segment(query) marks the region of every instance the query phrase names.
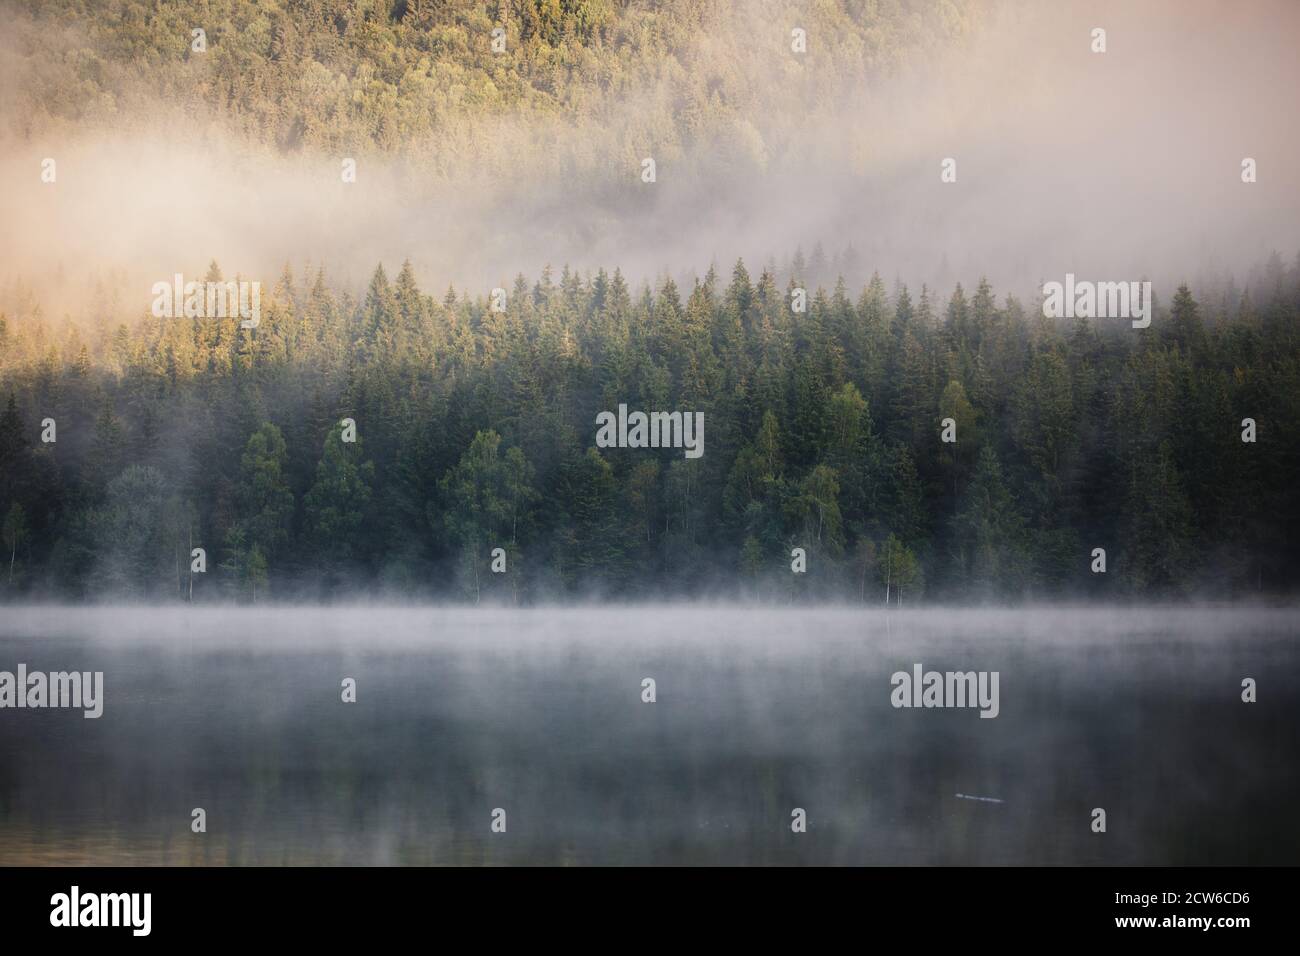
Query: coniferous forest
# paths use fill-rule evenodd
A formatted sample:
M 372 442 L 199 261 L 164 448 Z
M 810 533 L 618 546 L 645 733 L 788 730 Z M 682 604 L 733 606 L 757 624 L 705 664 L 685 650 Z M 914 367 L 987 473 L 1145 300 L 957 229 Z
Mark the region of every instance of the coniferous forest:
M 1046 319 L 1032 283 L 993 289 L 1011 260 L 1060 237 L 1026 268 L 1076 269 L 1073 256 L 1124 244 L 1111 219 L 1077 234 L 1104 197 L 1155 222 L 1103 278 L 1145 276 L 1145 255 L 1194 227 L 1163 219 L 1158 187 L 1197 165 L 1177 155 L 1143 179 L 1081 148 L 1077 167 L 1037 144 L 1075 138 L 1073 111 L 1142 88 L 1126 51 L 1143 51 L 1140 75 L 1183 68 L 1196 55 L 1160 16 L 1116 19 L 1120 54 L 1096 49 L 1085 13 L 959 0 L 817 3 L 607 0 L 189 0 L 3 1 L 8 31 L 0 50 L 0 127 L 16 158 L 6 170 L 6 250 L 0 282 L 0 500 L 5 598 L 258 601 L 362 596 L 488 602 L 685 597 L 907 604 L 920 601 L 1270 599 L 1296 591 L 1300 401 L 1300 260 L 1292 257 L 1282 190 L 1291 160 L 1281 117 L 1252 117 L 1212 176 L 1173 198 L 1215 227 L 1220 258 L 1242 239 L 1214 218 L 1235 215 L 1259 241 L 1256 266 L 1181 258 L 1157 274 L 1154 321 Z M 260 275 L 263 318 L 254 330 L 231 318 L 152 318 L 143 290 L 183 268 L 202 274 L 209 280 Z M 703 413 L 705 451 L 597 447 L 597 415 L 620 408 Z M 521 272 L 497 311 L 483 276 Z M 1079 79 L 1033 105 L 1034 77 Z M 1245 186 L 1237 153 L 1259 153 L 1261 180 Z M 1173 123 L 1140 136 L 1150 153 L 1179 133 Z M 1015 123 L 998 127 L 978 106 L 997 98 Z M 959 154 L 963 178 L 940 181 L 939 161 Z M 390 242 L 371 253 L 352 249 L 377 227 Z M 1126 141 L 1125 128 L 1102 126 L 1102 146 Z M 1271 83 L 1250 85 L 1249 103 L 1266 103 Z M 1092 190 L 1083 207 L 1066 206 L 1078 183 Z M 640 178 L 657 156 L 660 181 Z
M 215 601 L 381 596 L 520 603 L 565 598 L 642 599 L 683 596 L 862 602 L 1242 597 L 1290 593 L 1296 584 L 1300 404 L 1300 273 L 1274 256 L 1249 283 L 1158 299 L 1151 328 L 1137 331 L 1125 321 L 1047 320 L 1038 303 L 999 298 L 986 282 L 941 293 L 844 276 L 809 294 L 806 313 L 793 311 L 791 292 L 826 261 L 815 262 L 708 272 L 689 286 L 629 287 L 618 271 L 517 278 L 502 311 L 453 289 L 437 295 L 421 289 L 409 264 L 392 276 L 379 266 L 360 300 L 333 291 L 327 275 L 284 272 L 251 331 L 234 319 L 145 319 L 91 336 L 32 312 L 0 319 L 0 484 L 7 596 Z M 679 449 L 595 448 L 596 414 L 618 407 L 704 412 L 704 456 L 689 461 Z M 805 550 L 807 573 L 791 573 L 794 548 Z M 190 554 L 203 547 L 207 571 L 192 574 Z M 957 442 L 941 441 L 942 419 L 953 419 Z M 505 573 L 492 573 L 494 548 L 505 551 Z M 42 441 L 44 420 L 55 420 L 55 441 Z M 344 419 L 354 422 L 355 442 L 343 442 Z M 1105 549 L 1105 574 L 1095 572 L 1096 548 Z
M 783 921 L 802 939 L 867 898 L 899 924 L 952 928 L 961 937 L 1170 928 L 1202 932 L 1275 926 L 1264 869 L 1300 861 L 1300 639 L 1300 58 L 1300 2 L 1286 0 L 0 0 L 0 878 L 15 873 L 5 936 L 67 927 L 136 936 L 306 937 L 433 927 L 431 900 L 462 926 L 544 925 L 562 911 L 571 935 L 624 910 L 589 894 L 451 893 L 400 878 L 313 879 L 307 867 L 878 867 L 878 884 L 800 919 L 749 919 L 766 936 Z M 1130 867 L 1218 867 L 1214 882 L 1154 885 Z M 746 924 L 701 893 L 691 926 Z M 185 883 L 184 867 L 229 867 L 247 875 Z M 924 867 L 990 867 L 935 885 Z M 677 898 L 654 913 L 655 930 L 691 908 Z

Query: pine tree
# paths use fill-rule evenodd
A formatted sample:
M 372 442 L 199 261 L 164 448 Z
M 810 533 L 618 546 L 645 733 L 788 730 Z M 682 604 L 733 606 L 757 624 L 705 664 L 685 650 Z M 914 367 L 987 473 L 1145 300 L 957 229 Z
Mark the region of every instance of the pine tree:
M 342 424 L 333 426 L 326 438 L 313 485 L 304 498 L 304 512 L 307 534 L 315 548 L 317 558 L 336 573 L 348 562 L 362 557 L 361 532 L 371 498 L 371 483 L 374 477 L 374 466 L 368 461 L 363 462 L 362 441 L 359 435 L 353 443 L 342 442 Z
M 241 458 L 239 486 L 237 498 L 241 522 L 245 529 L 249 545 L 256 548 L 266 561 L 272 559 L 288 543 L 294 509 L 294 497 L 286 478 L 287 447 L 278 427 L 267 421 L 250 437 Z
M 480 431 L 455 468 L 449 471 L 442 482 L 443 497 L 447 504 L 445 519 L 449 535 L 460 549 L 460 570 L 465 588 L 477 603 L 481 599 L 490 550 L 499 547 L 506 550 L 510 561 L 518 557 L 517 542 L 522 523 L 527 521 L 529 505 L 536 495 L 531 486 L 532 468 L 517 447 L 509 449 L 503 456 L 500 452 L 501 437 L 494 431 Z
M 973 593 L 987 597 L 998 595 L 1019 597 L 1028 585 L 1023 517 L 1018 512 L 1015 500 L 1005 482 L 998 458 L 990 444 L 981 448 L 975 470 L 954 524 L 959 556 L 959 564 Z

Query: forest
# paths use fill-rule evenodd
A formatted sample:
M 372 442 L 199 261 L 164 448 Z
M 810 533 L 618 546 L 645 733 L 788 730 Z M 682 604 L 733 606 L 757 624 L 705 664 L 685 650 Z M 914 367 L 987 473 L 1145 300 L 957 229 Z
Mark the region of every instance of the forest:
M 997 6 L 975 0 L 176 0 L 0 0 L 0 128 L 11 169 L 0 285 L 0 593 L 4 600 L 321 601 L 373 598 L 495 603 L 680 598 L 868 603 L 1276 599 L 1296 592 L 1300 394 L 1300 261 L 1275 254 L 1246 274 L 1225 252 L 1294 248 L 1282 152 L 1255 128 L 1240 147 L 1275 157 L 1248 192 L 1172 177 L 1178 165 L 1153 161 L 1155 180 L 1116 173 L 1085 149 L 1072 168 L 1048 144 L 1071 103 L 1130 103 L 1120 56 L 1094 57 L 1072 17 L 1026 17 L 1000 46 L 984 31 Z M 1077 250 L 1174 258 L 1205 222 L 1217 229 L 1219 271 L 1135 268 L 1158 282 L 1152 324 L 1045 318 L 1041 301 L 993 290 L 1011 261 L 1071 263 Z M 260 320 L 153 317 L 135 275 L 246 279 L 260 268 Z M 702 421 L 702 456 L 662 447 L 603 447 L 597 421 L 622 407 Z M 1115 25 L 1152 74 L 1195 60 L 1156 14 Z M 1148 211 L 1155 234 L 1112 227 L 1105 199 Z M 1086 207 L 1044 211 L 1024 195 L 1068 198 L 1071 175 L 1089 183 Z M 962 184 L 938 185 L 939 159 L 961 152 Z M 519 276 L 497 297 L 475 270 Z M 663 163 L 652 189 L 637 177 L 647 154 Z M 1157 146 L 1188 125 L 1167 108 Z M 340 188 L 339 164 L 357 160 L 362 180 Z M 1064 70 L 1053 41 L 1088 58 Z M 807 56 L 790 48 L 794 29 L 807 33 Z M 1088 78 L 1081 92 L 1057 85 L 1064 75 Z M 1244 189 L 1235 152 L 1222 167 Z M 1155 202 L 1171 182 L 1174 207 Z
M 975 0 L 854 0 L 792 4 L 773 0 L 171 0 L 0 0 L 11 41 L 0 48 L 13 62 L 5 72 L 9 125 L 24 140 L 43 131 L 118 127 L 177 112 L 196 127 L 218 124 L 222 135 L 292 153 L 315 151 L 342 155 L 397 154 L 435 177 L 460 172 L 508 174 L 521 148 L 536 162 L 618 167 L 643 147 L 648 133 L 664 155 L 706 144 L 763 157 L 775 144 L 764 115 L 789 123 L 829 105 L 849 84 L 899 71 L 911 55 L 937 55 L 943 43 L 967 35 L 982 17 Z M 823 55 L 798 61 L 789 56 L 790 26 L 811 30 Z M 500 29 L 505 48 L 493 49 L 493 31 Z M 203 51 L 194 50 L 196 28 L 203 31 Z
M 647 600 L 665 597 L 866 603 L 1269 598 L 1296 590 L 1300 396 L 1300 264 L 1272 256 L 1241 286 L 1223 279 L 1157 299 L 1150 329 L 1133 329 L 1127 321 L 1048 320 L 1039 302 L 998 297 L 986 281 L 940 293 L 868 275 L 849 286 L 819 249 L 783 264 L 631 287 L 618 270 L 517 277 L 498 312 L 487 294 L 423 291 L 409 262 L 392 275 L 381 264 L 361 296 L 336 289 L 320 269 L 289 269 L 262 296 L 262 320 L 253 330 L 232 319 L 141 318 L 114 326 L 48 320 L 34 301 L 0 318 L 0 507 L 3 511 L 3 593 L 10 599 L 118 599 L 197 602 L 375 598 L 520 603 L 567 599 Z M 596 417 L 623 404 L 636 409 L 703 412 L 708 435 L 705 455 L 689 460 L 676 448 L 595 448 Z M 806 312 L 794 310 L 795 290 L 808 287 Z M 951 418 L 956 441 L 942 441 L 942 420 Z

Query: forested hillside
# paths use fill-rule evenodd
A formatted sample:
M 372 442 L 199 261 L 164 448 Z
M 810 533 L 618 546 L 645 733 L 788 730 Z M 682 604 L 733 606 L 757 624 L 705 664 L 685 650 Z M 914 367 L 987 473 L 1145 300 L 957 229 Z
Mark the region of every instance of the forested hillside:
M 1052 322 L 1036 304 L 997 299 L 986 283 L 942 295 L 869 281 L 815 292 L 804 315 L 792 311 L 790 293 L 808 267 L 797 257 L 788 276 L 736 265 L 729 276 L 710 273 L 691 287 L 628 288 L 619 272 L 518 279 L 501 313 L 481 298 L 423 293 L 408 266 L 391 278 L 379 267 L 362 302 L 336 296 L 324 275 L 284 275 L 253 331 L 233 320 L 151 319 L 90 335 L 32 312 L 0 318 L 0 481 L 7 595 L 100 596 L 202 600 L 382 593 L 515 602 L 586 594 L 622 599 L 693 595 L 860 601 L 954 599 L 1276 594 L 1296 586 L 1300 445 L 1300 271 L 1273 258 L 1246 292 L 1230 285 L 1160 301 L 1150 329 L 1134 331 L 1126 321 Z M 595 415 L 618 407 L 703 411 L 706 453 L 690 461 L 677 449 L 595 449 Z M 189 573 L 192 546 L 210 556 L 206 574 Z M 791 549 L 806 549 L 807 573 L 791 573 Z M 507 573 L 491 573 L 491 550 L 507 551 Z M 957 442 L 940 441 L 941 419 L 955 420 Z M 1093 548 L 1106 549 L 1107 573 L 1093 573 Z M 1242 442 L 1243 418 L 1257 422 L 1257 442 Z M 342 442 L 342 419 L 355 421 L 356 443 Z M 56 421 L 56 442 L 41 441 L 45 418 Z
M 1077 22 L 1025 17 L 1000 45 L 971 40 L 991 6 L 975 0 L 501 0 L 31 0 L 0 3 L 0 132 L 14 171 L 4 205 L 11 229 L 0 277 L 0 493 L 6 597 L 256 600 L 381 594 L 517 602 L 584 596 L 634 600 L 686 595 L 855 601 L 1272 596 L 1297 588 L 1300 431 L 1300 262 L 1273 258 L 1240 281 L 1189 272 L 1171 243 L 1213 222 L 1219 243 L 1267 250 L 1279 234 L 1255 229 L 1251 201 L 1287 213 L 1275 173 L 1290 159 L 1251 130 L 1240 150 L 1262 148 L 1260 183 L 1245 184 L 1234 152 L 1199 196 L 1174 189 L 1178 210 L 1151 205 L 1180 170 L 1162 160 L 1114 173 L 1103 136 L 1070 167 L 1076 106 L 1124 83 L 1123 58 L 1097 59 Z M 1189 280 L 1142 331 L 1124 321 L 1058 322 L 984 281 L 954 289 L 948 277 L 1073 261 L 1097 248 L 1137 250 L 1121 262 L 1137 276 L 1150 249 L 1180 260 L 1157 284 Z M 283 260 L 329 262 L 263 284 L 262 321 L 148 317 L 145 288 L 210 259 L 272 277 Z M 703 412 L 704 451 L 596 447 L 596 415 L 619 408 Z M 1183 39 L 1116 20 L 1125 41 L 1181 64 Z M 580 269 L 519 278 L 497 312 L 481 279 L 579 258 Z M 1056 59 L 1031 82 L 1014 71 L 1062 43 L 1084 91 L 1071 100 Z M 787 260 L 691 274 L 752 248 Z M 983 51 L 943 84 L 935 78 L 966 47 Z M 1076 178 L 1090 208 L 1054 208 Z M 963 179 L 941 180 L 940 168 L 959 152 Z M 191 573 L 192 549 L 206 552 L 206 570 Z M 1122 229 L 1103 206 L 1122 199 Z
M 844 87 L 896 70 L 905 59 L 966 33 L 978 17 L 971 0 L 853 0 L 792 4 L 761 0 L 284 0 L 275 3 L 247 0 L 34 0 L 3 4 L 10 41 L 3 44 L 12 130 L 22 139 L 47 131 L 156 121 L 161 111 L 175 110 L 191 120 L 187 136 L 216 123 L 223 134 L 293 152 L 305 150 L 400 153 L 441 173 L 485 164 L 508 119 L 513 147 L 499 159 L 517 163 L 519 135 L 545 160 L 559 151 L 582 165 L 621 164 L 652 141 L 663 156 L 721 138 L 750 154 L 766 155 L 764 118 L 801 119 L 833 104 Z M 790 57 L 790 30 L 796 26 L 816 37 L 817 56 Z M 602 132 L 594 145 L 563 133 Z M 194 51 L 194 29 L 204 30 L 204 52 Z M 493 30 L 500 28 L 505 49 L 493 51 Z

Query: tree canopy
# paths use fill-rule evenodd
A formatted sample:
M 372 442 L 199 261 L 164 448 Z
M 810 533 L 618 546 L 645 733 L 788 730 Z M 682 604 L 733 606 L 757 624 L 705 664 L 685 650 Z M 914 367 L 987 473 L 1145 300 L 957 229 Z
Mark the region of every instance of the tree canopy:
M 1144 331 L 1118 323 L 1051 320 L 1011 296 L 999 304 L 985 283 L 969 301 L 958 287 L 942 314 L 928 306 L 935 296 L 866 276 L 855 299 L 845 278 L 809 297 L 808 313 L 792 311 L 787 273 L 737 262 L 725 286 L 712 269 L 683 294 L 672 280 L 631 291 L 619 271 L 517 282 L 498 313 L 486 297 L 423 292 L 408 265 L 393 283 L 380 268 L 360 301 L 334 292 L 321 272 L 301 282 L 287 270 L 254 331 L 222 319 L 155 319 L 95 331 L 45 318 L 38 307 L 0 318 L 0 497 L 9 595 L 188 597 L 192 547 L 214 556 L 206 574 L 193 575 L 194 600 L 364 592 L 517 601 L 592 594 L 630 599 L 683 595 L 863 601 L 1224 596 L 1292 592 L 1300 565 L 1296 471 L 1300 440 L 1300 271 L 1273 260 L 1261 285 L 1182 287 Z M 687 460 L 678 448 L 595 448 L 596 414 L 618 406 L 705 414 L 705 455 Z M 794 548 L 807 555 L 806 574 L 790 571 Z M 41 441 L 44 419 L 57 421 L 57 441 Z M 1106 551 L 1106 573 L 1091 571 L 1096 548 Z

